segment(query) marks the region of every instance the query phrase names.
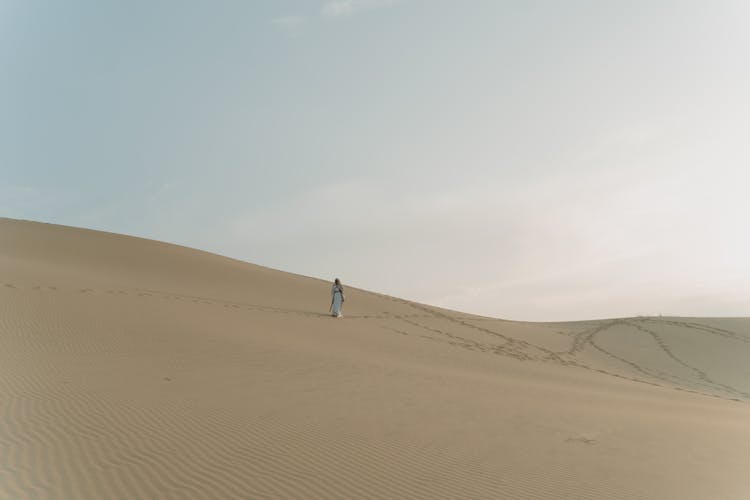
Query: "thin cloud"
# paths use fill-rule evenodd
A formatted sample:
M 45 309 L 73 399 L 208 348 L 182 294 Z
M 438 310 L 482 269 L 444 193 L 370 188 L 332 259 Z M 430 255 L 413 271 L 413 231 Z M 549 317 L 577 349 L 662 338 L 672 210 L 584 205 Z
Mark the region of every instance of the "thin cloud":
M 370 10 L 386 6 L 393 4 L 395 0 L 330 0 L 324 4 L 321 10 L 321 14 L 325 17 L 330 18 L 341 18 L 350 16 L 358 12 L 366 10 Z

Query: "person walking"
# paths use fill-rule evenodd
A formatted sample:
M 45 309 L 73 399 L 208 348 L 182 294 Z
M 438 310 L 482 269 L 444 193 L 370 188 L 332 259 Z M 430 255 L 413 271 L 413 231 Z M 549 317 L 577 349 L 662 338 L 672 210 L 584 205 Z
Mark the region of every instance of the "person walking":
M 330 310 L 333 317 L 339 318 L 343 317 L 341 310 L 344 300 L 344 290 L 339 279 L 336 278 L 332 287 L 332 300 Z

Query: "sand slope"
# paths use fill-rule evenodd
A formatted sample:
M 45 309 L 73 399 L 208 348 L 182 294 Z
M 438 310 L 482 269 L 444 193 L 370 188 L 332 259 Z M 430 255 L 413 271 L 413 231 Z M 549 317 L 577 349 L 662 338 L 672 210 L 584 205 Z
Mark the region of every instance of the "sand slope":
M 636 318 L 557 324 L 524 323 L 476 317 L 348 288 L 343 320 L 327 317 L 330 284 L 172 245 L 113 234 L 0 218 L 0 498 L 269 498 L 748 499 L 750 491 L 746 473 L 750 450 L 750 319 Z

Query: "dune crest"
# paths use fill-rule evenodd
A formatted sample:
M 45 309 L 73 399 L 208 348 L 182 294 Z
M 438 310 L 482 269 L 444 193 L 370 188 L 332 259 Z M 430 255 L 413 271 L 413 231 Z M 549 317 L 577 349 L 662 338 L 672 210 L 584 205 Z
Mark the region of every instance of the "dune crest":
M 26 221 L 0 220 L 0 498 L 467 498 L 672 499 L 747 498 L 744 461 L 750 454 L 750 318 L 631 318 L 563 323 L 525 323 L 467 315 L 348 287 L 343 320 L 327 316 L 330 284 L 175 245 L 114 234 Z

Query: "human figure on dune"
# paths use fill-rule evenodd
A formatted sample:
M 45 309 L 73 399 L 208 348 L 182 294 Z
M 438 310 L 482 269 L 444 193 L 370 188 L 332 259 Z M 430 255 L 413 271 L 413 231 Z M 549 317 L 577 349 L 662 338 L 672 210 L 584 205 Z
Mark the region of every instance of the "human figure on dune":
M 332 300 L 330 310 L 333 317 L 339 318 L 343 317 L 341 310 L 344 300 L 344 290 L 339 279 L 336 278 L 332 287 Z

